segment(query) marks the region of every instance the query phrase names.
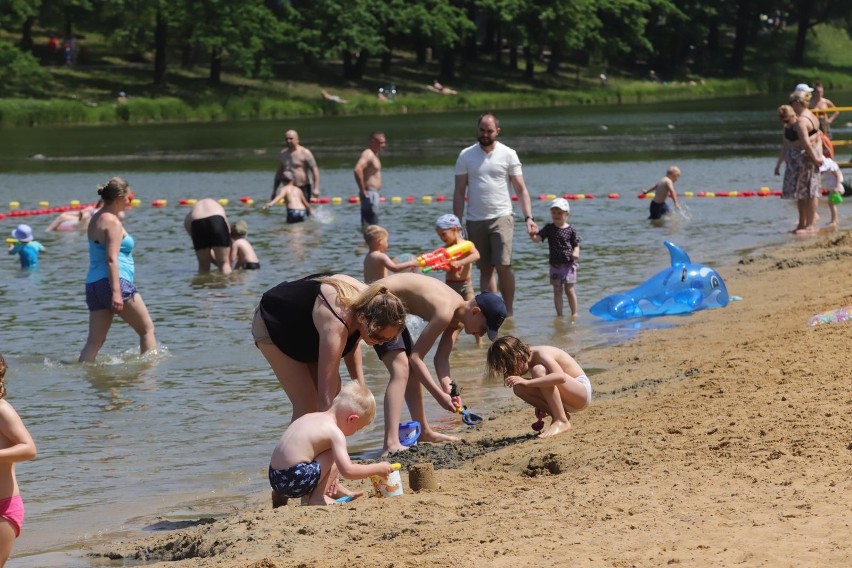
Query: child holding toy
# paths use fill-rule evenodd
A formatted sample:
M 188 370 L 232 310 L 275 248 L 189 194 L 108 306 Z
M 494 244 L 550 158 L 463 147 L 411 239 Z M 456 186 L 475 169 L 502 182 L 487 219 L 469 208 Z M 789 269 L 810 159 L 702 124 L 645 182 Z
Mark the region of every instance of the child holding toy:
M 231 227 L 231 233 L 232 243 L 229 255 L 229 261 L 234 269 L 255 270 L 260 269 L 260 264 L 256 253 L 252 245 L 247 239 L 247 223 L 242 220 L 237 220 Z
M 10 239 L 6 239 L 9 246 L 8 253 L 11 255 L 19 255 L 22 269 L 37 268 L 38 264 L 39 254 L 46 249 L 40 242 L 34 240 L 33 232 L 30 226 L 25 224 L 21 224 L 12 231 Z
M 25 512 L 15 474 L 15 463 L 34 459 L 36 455 L 36 447 L 30 434 L 15 410 L 5 399 L 6 392 L 5 375 L 7 368 L 6 360 L 0 354 L 0 522 L 0 541 L 0 566 L 4 566 L 11 553 L 15 540 L 20 534 L 24 519 Z
M 314 412 L 303 415 L 291 423 L 280 439 L 272 454 L 269 467 L 269 479 L 272 489 L 273 508 L 286 505 L 288 498 L 307 497 L 307 505 L 327 505 L 335 502 L 327 494 L 332 493 L 337 482 L 338 472 L 346 479 L 361 479 L 374 475 L 387 477 L 392 470 L 391 464 L 387 462 L 365 465 L 352 463 L 347 450 L 346 438 L 371 423 L 375 416 L 375 399 L 367 387 L 355 382 L 351 382 L 342 388 L 329 409 L 323 412 Z
M 475 297 L 471 276 L 473 264 L 480 259 L 480 254 L 471 241 L 471 250 L 458 259 L 452 260 L 446 270 L 445 283 L 456 292 L 465 300 L 471 300 Z M 455 214 L 446 214 L 436 219 L 435 228 L 440 239 L 449 247 L 463 242 L 461 222 Z M 481 347 L 481 337 L 476 335 L 476 345 Z
M 418 267 L 418 262 L 414 259 L 403 262 L 398 262 L 390 257 L 387 253 L 389 242 L 389 235 L 386 229 L 377 225 L 368 225 L 364 230 L 364 238 L 369 250 L 364 260 L 364 282 L 368 284 L 387 276 L 389 271 L 398 272 Z
M 578 363 L 566 351 L 550 346 L 530 346 L 514 336 L 503 336 L 493 342 L 487 353 L 486 374 L 490 379 L 503 379 L 505 386 L 513 389 L 514 394 L 535 408 L 538 421 L 532 425 L 535 430 L 543 430 L 543 416 L 550 415 L 552 420 L 550 426 L 538 435 L 543 438 L 554 436 L 570 429 L 570 413 L 586 409 L 591 402 L 592 396 L 591 383 Z M 528 372 L 531 376 L 530 380 L 521 376 Z
M 821 176 L 822 187 L 828 191 L 828 202 L 831 215 L 831 219 L 829 225 L 836 227 L 839 223 L 837 204 L 843 202 L 842 195 L 845 190 L 843 184 L 843 175 L 837 163 L 831 158 L 823 157 L 823 164 L 819 169 Z
M 530 233 L 530 238 L 535 242 L 548 241 L 549 250 L 550 280 L 553 287 L 555 309 L 558 317 L 563 315 L 563 307 L 562 292 L 563 286 L 567 297 L 572 319 L 576 319 L 578 315 L 577 300 L 576 292 L 574 288 L 577 278 L 578 261 L 580 253 L 580 239 L 574 227 L 568 224 L 567 220 L 570 215 L 570 206 L 567 200 L 563 198 L 556 198 L 551 204 L 551 213 L 552 223 L 548 223 L 536 233 Z

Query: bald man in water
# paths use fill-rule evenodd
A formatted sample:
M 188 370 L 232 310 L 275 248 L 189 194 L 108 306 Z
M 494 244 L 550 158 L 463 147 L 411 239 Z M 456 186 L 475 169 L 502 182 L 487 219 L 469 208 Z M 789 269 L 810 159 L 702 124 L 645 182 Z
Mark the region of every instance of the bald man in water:
M 274 199 L 279 185 L 283 182 L 284 172 L 288 171 L 292 173 L 294 184 L 302 189 L 306 201 L 310 202 L 311 197 L 318 197 L 320 193 L 320 181 L 319 170 L 312 152 L 300 144 L 299 134 L 294 130 L 288 130 L 284 135 L 288 147 L 279 152 L 279 165 L 275 175 L 271 199 Z M 313 182 L 310 181 L 313 176 Z

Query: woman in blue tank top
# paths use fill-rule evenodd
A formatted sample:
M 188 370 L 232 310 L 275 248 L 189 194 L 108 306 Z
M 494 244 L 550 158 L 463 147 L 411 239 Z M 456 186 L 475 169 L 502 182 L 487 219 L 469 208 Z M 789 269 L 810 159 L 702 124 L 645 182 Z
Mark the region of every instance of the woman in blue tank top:
M 132 254 L 136 242 L 124 229 L 121 218 L 121 213 L 131 205 L 132 194 L 127 181 L 119 177 L 113 177 L 97 189 L 104 206 L 91 216 L 87 232 L 89 243 L 89 268 L 86 279 L 86 300 L 89 310 L 89 330 L 86 343 L 79 357 L 79 362 L 93 362 L 104 342 L 116 313 L 135 330 L 140 338 L 140 352 L 144 353 L 157 348 L 153 322 L 143 301 L 134 284 L 135 267 Z

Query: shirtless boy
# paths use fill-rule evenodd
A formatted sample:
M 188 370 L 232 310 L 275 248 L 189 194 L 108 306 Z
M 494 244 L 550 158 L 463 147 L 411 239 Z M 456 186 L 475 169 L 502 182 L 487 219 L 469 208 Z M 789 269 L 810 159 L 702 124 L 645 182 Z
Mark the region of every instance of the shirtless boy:
M 224 209 L 217 201 L 209 198 L 199 200 L 186 215 L 184 222 L 185 229 L 190 234 L 198 261 L 198 273 L 210 273 L 211 260 L 223 274 L 230 274 L 232 270 L 229 260 L 229 256 L 232 243 L 230 235 L 230 229 Z
M 666 175 L 659 182 L 642 192 L 642 197 L 653 190 L 654 196 L 650 204 L 650 214 L 649 219 L 660 219 L 670 211 L 666 203 L 667 198 L 671 197 L 674 204 L 678 211 L 681 211 L 674 185 L 681 175 L 680 169 L 676 166 L 670 166 L 667 171 Z
M 362 464 L 353 464 L 348 453 L 346 439 L 372 422 L 375 415 L 375 400 L 368 388 L 356 382 L 352 382 L 343 387 L 328 410 L 305 414 L 291 423 L 280 439 L 271 457 L 269 468 L 269 479 L 272 490 L 273 509 L 286 504 L 288 498 L 305 497 L 308 505 L 327 505 L 335 502 L 327 495 L 338 476 L 338 471 L 346 479 L 361 479 L 373 475 L 388 476 L 392 470 L 391 464 L 387 462 L 366 465 Z
M 282 179 L 285 183 L 278 188 L 272 200 L 263 206 L 263 209 L 267 209 L 279 203 L 285 203 L 287 210 L 287 223 L 297 223 L 304 222 L 311 213 L 311 207 L 302 190 L 293 181 L 293 176 L 291 172 L 285 170 Z
M 378 154 L 386 147 L 386 136 L 381 132 L 372 132 L 370 139 L 369 147 L 363 151 L 353 170 L 354 176 L 359 189 L 359 193 L 361 204 L 361 226 L 378 224 L 379 193 L 382 188 L 382 181 L 381 172 L 382 166 Z
M 311 151 L 300 145 L 299 134 L 294 130 L 288 130 L 284 135 L 288 147 L 279 153 L 279 165 L 275 175 L 271 199 L 275 197 L 278 186 L 282 183 L 284 172 L 288 171 L 292 173 L 292 182 L 301 189 L 307 201 L 320 195 L 320 180 L 318 167 Z M 310 175 L 314 178 L 311 184 Z
M 405 262 L 398 263 L 387 255 L 388 243 L 388 231 L 377 225 L 368 225 L 364 230 L 365 241 L 370 249 L 364 260 L 364 282 L 368 284 L 388 276 L 388 271 L 397 272 L 417 267 L 419 262 L 415 259 Z
M 451 395 L 454 383 L 451 377 L 449 356 L 461 331 L 477 337 L 486 333 L 493 341 L 506 316 L 505 302 L 498 295 L 488 292 L 484 292 L 467 301 L 444 283 L 432 277 L 411 273 L 401 273 L 391 275 L 376 282 L 384 285 L 405 303 L 409 313 L 417 316 L 428 322 L 415 343 L 406 328 L 393 342 L 375 346 L 377 354 L 391 374 L 385 397 L 384 406 L 385 438 L 383 454 L 403 449 L 398 437 L 398 426 L 401 416 L 403 398 L 407 403 L 412 419 L 420 422 L 422 427 L 420 442 L 451 442 L 459 439 L 432 430 L 426 419 L 421 385 L 427 389 L 445 410 L 456 412 L 462 405 L 460 397 Z M 437 340 L 438 345 L 434 358 L 437 381 L 433 379 L 424 359 Z M 409 380 L 410 373 L 417 380 Z

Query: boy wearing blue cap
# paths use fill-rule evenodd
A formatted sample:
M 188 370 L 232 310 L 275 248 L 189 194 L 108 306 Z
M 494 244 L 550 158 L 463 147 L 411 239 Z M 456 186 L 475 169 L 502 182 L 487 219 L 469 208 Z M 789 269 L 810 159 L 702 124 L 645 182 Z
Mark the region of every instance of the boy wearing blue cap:
M 531 239 L 535 242 L 548 241 L 549 249 L 549 271 L 550 281 L 553 287 L 555 309 L 558 317 L 563 315 L 562 289 L 564 288 L 571 312 L 572 319 L 576 318 L 578 313 L 576 292 L 574 288 L 577 278 L 578 261 L 580 253 L 580 239 L 574 227 L 568 224 L 567 220 L 570 215 L 570 206 L 567 200 L 563 198 L 556 198 L 551 204 L 551 213 L 552 223 L 548 223 L 536 233 L 530 233 Z
M 375 347 L 376 353 L 391 373 L 386 393 L 384 408 L 385 432 L 384 453 L 405 449 L 399 441 L 398 431 L 403 400 L 407 403 L 412 419 L 421 423 L 422 431 L 419 441 L 428 442 L 454 442 L 457 438 L 432 430 L 426 419 L 421 385 L 426 388 L 443 408 L 456 413 L 463 405 L 452 380 L 450 368 L 450 354 L 461 331 L 477 337 L 487 333 L 492 342 L 497 336 L 498 330 L 506 317 L 506 306 L 501 296 L 488 292 L 481 293 L 470 300 L 465 300 L 445 284 L 429 276 L 411 273 L 397 273 L 377 281 L 404 302 L 409 313 L 423 319 L 426 324 L 415 343 L 406 327 L 395 340 Z M 434 357 L 434 364 L 437 380 L 432 375 L 425 361 L 429 351 L 438 342 Z
M 9 246 L 8 252 L 10 255 L 19 254 L 22 269 L 37 268 L 38 264 L 39 254 L 45 250 L 44 245 L 34 240 L 32 228 L 25 224 L 21 224 L 12 231 L 10 239 L 6 239 Z

